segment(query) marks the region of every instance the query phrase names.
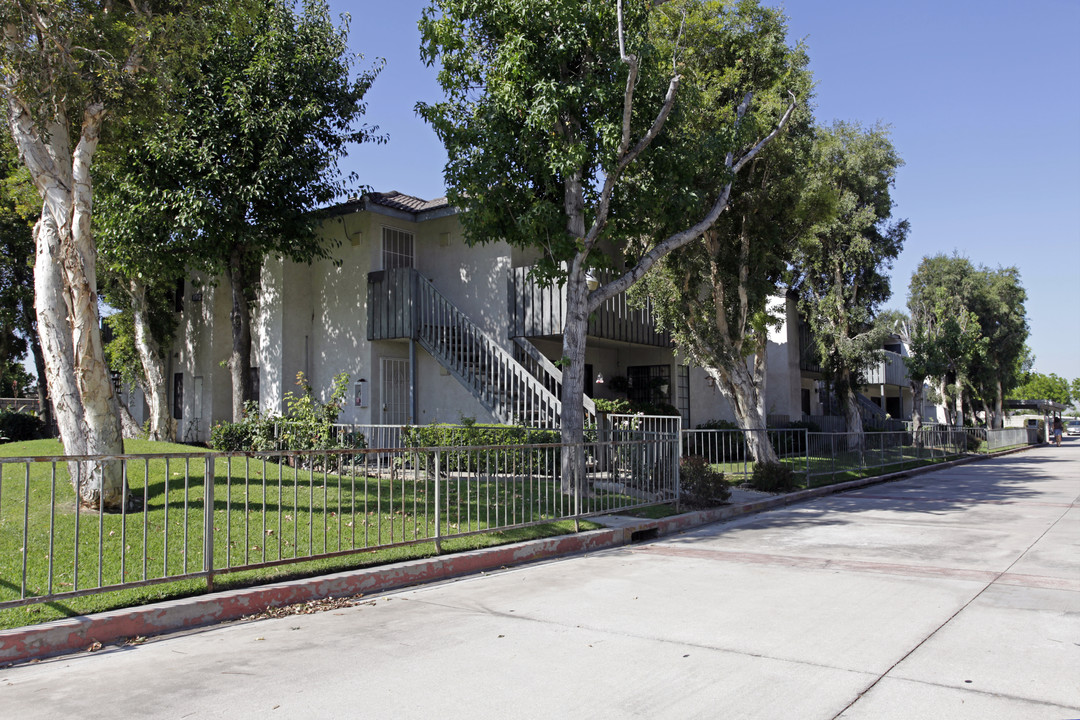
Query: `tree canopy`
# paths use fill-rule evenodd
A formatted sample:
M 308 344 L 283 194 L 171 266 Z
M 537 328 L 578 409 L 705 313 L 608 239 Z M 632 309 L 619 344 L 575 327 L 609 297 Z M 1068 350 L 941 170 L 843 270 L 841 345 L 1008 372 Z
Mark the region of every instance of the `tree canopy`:
M 358 124 L 366 109 L 364 96 L 380 70 L 379 64 L 355 73 L 347 45 L 347 25 L 335 25 L 323 0 L 303 0 L 298 9 L 283 0 L 250 0 L 210 10 L 209 32 L 195 59 L 176 68 L 160 111 L 140 133 L 141 143 L 120 146 L 105 187 L 109 188 L 102 227 L 112 267 L 129 278 L 132 272 L 170 287 L 177 278 L 199 270 L 212 277 L 225 273 L 233 295 L 233 415 L 238 421 L 250 396 L 250 320 L 261 264 L 266 256 L 281 256 L 300 263 L 327 256 L 329 250 L 317 236 L 311 211 L 344 194 L 351 179 L 342 177 L 336 165 L 351 143 L 382 140 L 373 128 Z
M 1028 331 L 1025 307 L 1026 294 L 1016 268 L 991 269 L 975 265 L 966 257 L 939 255 L 924 257 L 911 279 L 907 303 L 913 321 L 915 369 L 925 368 L 926 376 L 937 382 L 939 395 L 956 421 L 962 421 L 965 408 L 977 401 L 982 403 L 994 426 L 1000 427 L 1003 421 L 1003 400 L 1020 379 L 1023 369 Z
M 462 224 L 469 242 L 505 241 L 535 256 L 534 277 L 564 285 L 566 296 L 563 334 L 562 435 L 566 442 L 581 440 L 585 339 L 588 314 L 638 281 L 662 256 L 702 235 L 726 209 L 734 176 L 780 133 L 793 108 L 791 103 L 772 127 L 762 130 L 749 115 L 758 90 L 767 95 L 786 82 L 782 72 L 759 78 L 748 75 L 715 95 L 714 103 L 725 106 L 722 127 L 680 147 L 704 152 L 702 139 L 725 150 L 708 156 L 719 159 L 725 182 L 703 201 L 684 204 L 682 209 L 701 208 L 700 214 L 675 212 L 689 192 L 690 173 L 679 171 L 679 163 L 666 161 L 654 150 L 657 142 L 672 138 L 673 113 L 692 113 L 695 104 L 680 109 L 686 59 L 680 33 L 689 24 L 682 18 L 708 18 L 731 4 L 690 0 L 658 5 L 642 0 L 553 3 L 536 0 L 495 0 L 479 3 L 457 0 L 436 0 L 421 19 L 422 55 L 430 63 L 440 62 L 439 81 L 448 97 L 445 102 L 417 107 L 446 145 L 448 198 L 461 209 Z M 594 268 L 613 269 L 613 279 L 589 290 L 586 278 Z M 659 217 L 677 218 L 669 224 L 657 225 Z M 564 483 L 575 472 L 564 466 Z M 711 49 L 703 45 L 695 49 L 705 56 Z M 722 79 L 722 71 L 706 77 Z
M 892 294 L 887 272 L 903 247 L 909 228 L 907 220 L 893 220 L 891 189 L 902 162 L 883 125 L 867 129 L 854 124 L 839 122 L 819 128 L 815 140 L 806 203 L 818 207 L 817 220 L 802 237 L 794 270 L 793 286 L 800 296 L 800 307 L 811 328 L 825 378 L 843 403 L 849 432 L 862 433 L 862 421 L 855 395 L 862 383 L 861 372 L 872 362 L 879 360 L 887 331 L 874 321 L 878 308 Z

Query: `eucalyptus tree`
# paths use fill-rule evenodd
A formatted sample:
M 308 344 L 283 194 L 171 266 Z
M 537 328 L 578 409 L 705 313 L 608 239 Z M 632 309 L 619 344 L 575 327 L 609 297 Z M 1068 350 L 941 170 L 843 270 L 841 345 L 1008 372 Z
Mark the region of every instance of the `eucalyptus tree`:
M 727 143 L 720 166 L 727 179 L 701 207 L 699 216 L 684 218 L 678 229 L 642 245 L 641 238 L 650 238 L 650 218 L 667 211 L 646 198 L 678 202 L 689 189 L 685 175 L 652 171 L 653 143 L 669 133 L 668 122 L 682 94 L 683 43 L 678 39 L 683 19 L 718 12 L 725 4 L 694 0 L 657 4 L 643 0 L 553 3 L 542 0 L 436 0 L 421 19 L 422 55 L 428 63 L 440 62 L 439 81 L 447 97 L 443 103 L 417 105 L 446 146 L 449 159 L 445 172 L 450 202 L 458 206 L 468 242 L 502 241 L 539 252 L 534 278 L 565 286 L 561 435 L 564 442 L 581 442 L 583 430 L 584 355 L 589 314 L 633 285 L 667 253 L 700 237 L 726 209 L 734 177 L 777 135 L 793 109 L 794 99 L 772 128 L 765 130 L 745 120 L 759 88 L 748 84 L 735 99 L 716 99 L 727 104 L 723 134 L 709 141 Z M 563 489 L 580 477 L 582 456 L 564 452 Z M 614 270 L 613 278 L 590 291 L 587 278 L 596 269 Z M 653 182 L 663 184 L 669 192 L 637 193 Z
M 263 260 L 270 254 L 303 263 L 329 254 L 317 235 L 311 211 L 346 192 L 346 185 L 336 165 L 350 144 L 380 139 L 370 127 L 356 125 L 366 110 L 363 99 L 381 66 L 354 73 L 347 45 L 347 17 L 336 27 L 323 0 L 303 0 L 298 10 L 288 0 L 251 0 L 218 10 L 217 27 L 194 61 L 179 70 L 155 134 L 147 143 L 145 159 L 136 164 L 152 180 L 141 188 L 137 181 L 120 181 L 126 192 L 142 199 L 154 213 L 148 228 L 138 223 L 121 230 L 128 245 L 142 237 L 169 250 L 165 276 L 174 271 L 178 248 L 192 270 L 226 275 L 232 299 L 232 352 L 229 360 L 234 421 L 242 418 L 245 402 L 251 399 L 251 317 Z M 156 217 L 170 220 L 158 225 Z
M 183 42 L 175 21 L 193 4 L 187 0 L 6 0 L 0 7 L 3 44 L 0 80 L 6 123 L 20 155 L 44 204 L 35 229 L 35 304 L 46 375 L 64 449 L 70 454 L 119 454 L 123 449 L 113 384 L 103 356 L 97 309 L 96 246 L 91 228 L 93 197 L 92 164 L 109 117 L 121 119 L 147 90 L 145 85 L 157 58 Z M 118 462 L 89 462 L 70 464 L 81 504 L 111 510 L 119 510 L 127 499 Z M 170 46 L 161 45 L 168 33 Z
M 813 119 L 807 105 L 801 105 L 792 115 L 782 135 L 761 151 L 732 185 L 728 210 L 698 239 L 670 253 L 641 283 L 661 324 L 670 330 L 680 352 L 709 373 L 730 405 L 757 462 L 778 461 L 766 432 L 767 347 L 770 329 L 784 322 L 785 274 L 800 232 L 813 216 L 800 200 L 813 134 Z M 688 15 L 682 26 L 684 40 L 682 113 L 672 120 L 679 135 L 661 146 L 678 148 L 668 156 L 689 177 L 679 203 L 673 203 L 658 229 L 661 236 L 687 218 L 700 215 L 708 199 L 716 196 L 730 179 L 722 159 L 731 142 L 715 141 L 728 131 L 731 100 L 746 87 L 764 88 L 743 121 L 761 128 L 775 126 L 785 110 L 788 90 L 808 98 L 812 83 L 803 47 L 788 47 L 783 12 L 750 3 L 699 9 L 707 13 Z M 644 192 L 668 189 L 651 183 Z
M 923 258 L 910 282 L 908 305 L 923 340 L 917 351 L 921 356 L 937 358 L 930 376 L 937 382 L 940 394 L 946 403 L 946 413 L 950 423 L 964 421 L 965 411 L 976 400 L 982 401 L 991 426 L 1001 427 L 1003 419 L 1003 400 L 1020 380 L 1028 335 L 1025 305 L 1026 295 L 1016 268 L 991 269 L 974 265 L 966 256 L 940 254 Z
M 972 374 L 972 379 L 983 402 L 990 426 L 996 428 L 1003 427 L 1004 413 L 1003 402 L 1008 392 L 1019 383 L 1021 362 L 1025 354 L 1029 328 L 1026 315 L 1026 292 L 1021 282 L 1018 269 L 1014 267 L 991 269 L 983 267 L 979 269 L 983 285 L 976 308 L 982 333 L 986 338 L 985 351 L 979 355 L 980 364 Z
M 807 192 L 823 213 L 802 237 L 793 275 L 802 310 L 811 329 L 827 382 L 843 403 L 847 432 L 855 434 L 852 443 L 861 447 L 862 416 L 857 397 L 865 367 L 882 358 L 882 345 L 889 332 L 882 324 L 873 322 L 879 307 L 891 293 L 887 271 L 901 250 L 909 228 L 907 220 L 892 220 L 893 203 L 890 192 L 902 162 L 883 126 L 866 129 L 854 124 L 839 122 L 817 130 Z

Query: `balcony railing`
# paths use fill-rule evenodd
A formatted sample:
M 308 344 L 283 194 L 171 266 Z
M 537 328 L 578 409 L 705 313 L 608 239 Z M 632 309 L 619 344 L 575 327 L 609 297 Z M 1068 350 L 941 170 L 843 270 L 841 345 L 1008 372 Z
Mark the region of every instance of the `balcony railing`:
M 865 384 L 870 385 L 882 385 L 907 386 L 908 380 L 906 365 L 902 356 L 894 352 L 884 351 L 884 360 L 866 369 L 865 374 Z
M 510 337 L 545 337 L 562 335 L 566 310 L 565 286 L 548 286 L 535 282 L 530 276 L 530 266 L 510 269 L 508 296 L 510 323 Z M 670 334 L 657 328 L 656 322 L 649 308 L 632 307 L 624 294 L 619 294 L 606 302 L 590 316 L 587 334 L 592 337 L 669 348 L 672 343 Z M 608 280 L 608 275 L 600 274 L 601 283 Z
M 864 381 L 866 385 L 883 385 L 906 386 L 908 382 L 908 376 L 904 359 L 901 355 L 890 351 L 884 351 L 884 359 L 880 362 L 872 364 L 864 370 Z M 805 372 L 821 373 L 822 369 L 812 334 L 808 325 L 801 323 L 799 329 L 799 337 L 800 369 Z

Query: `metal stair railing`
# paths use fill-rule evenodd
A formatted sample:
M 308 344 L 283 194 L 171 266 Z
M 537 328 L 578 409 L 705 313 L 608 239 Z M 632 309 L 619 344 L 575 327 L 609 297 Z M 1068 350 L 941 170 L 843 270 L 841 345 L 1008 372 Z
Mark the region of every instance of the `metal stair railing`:
M 561 398 L 563 372 L 536 348 L 532 343 L 522 338 L 516 337 L 512 339 L 520 353 L 515 359 L 520 363 L 550 391 L 557 397 Z M 593 399 L 587 396 L 583 396 L 583 404 L 586 427 L 596 426 L 596 408 Z
M 457 307 L 416 271 L 411 272 L 414 285 L 413 326 L 415 340 L 475 396 L 501 422 L 509 424 L 524 423 L 537 427 L 558 428 L 561 415 L 561 401 L 510 354 L 482 331 Z

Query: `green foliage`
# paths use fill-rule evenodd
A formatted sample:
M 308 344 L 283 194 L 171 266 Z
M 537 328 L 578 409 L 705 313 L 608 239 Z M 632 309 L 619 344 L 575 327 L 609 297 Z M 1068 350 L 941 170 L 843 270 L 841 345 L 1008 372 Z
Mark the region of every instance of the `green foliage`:
M 36 314 L 34 308 L 33 262 L 34 254 L 34 242 L 32 234 L 32 221 L 34 216 L 40 213 L 40 204 L 26 170 L 19 165 L 16 151 L 6 131 L 0 131 L 0 396 L 28 396 L 34 379 L 26 373 L 20 361 L 26 354 L 31 343 L 36 342 Z
M 35 415 L 20 412 L 4 411 L 0 413 L 0 442 L 17 442 L 47 438 L 48 432 L 44 422 Z
M 364 98 L 382 65 L 354 74 L 346 27 L 337 27 L 324 0 L 246 0 L 241 2 L 208 4 L 200 15 L 203 31 L 191 56 L 171 66 L 159 108 L 130 129 L 103 165 L 99 229 L 109 266 L 126 280 L 138 276 L 148 287 L 169 290 L 176 279 L 196 271 L 215 277 L 226 273 L 234 293 L 234 337 L 233 380 L 245 386 L 233 396 L 249 398 L 248 374 L 250 359 L 245 340 L 252 304 L 258 302 L 259 270 L 267 254 L 302 263 L 329 256 L 330 246 L 317 234 L 314 210 L 349 192 L 353 177 L 343 178 L 337 163 L 351 144 L 383 140 L 372 128 L 359 124 L 366 110 Z M 157 339 L 167 346 L 168 336 Z
M 769 329 L 779 321 L 769 309 L 769 298 L 784 293 L 779 287 L 796 245 L 790 241 L 805 223 L 798 198 L 806 178 L 813 130 L 809 102 L 812 80 L 803 48 L 788 46 L 786 20 L 782 11 L 753 3 L 669 3 L 658 15 L 666 26 L 683 28 L 680 33 L 664 33 L 662 37 L 678 38 L 678 47 L 668 51 L 681 57 L 683 80 L 679 105 L 670 122 L 674 136 L 661 140 L 662 151 L 653 164 L 686 184 L 685 191 L 672 193 L 668 186 L 650 182 L 635 194 L 663 193 L 664 214 L 655 214 L 659 235 L 676 230 L 687 218 L 701 216 L 732 181 L 728 209 L 703 236 L 666 256 L 659 270 L 644 277 L 638 294 L 648 296 L 660 324 L 671 332 L 678 348 L 696 364 L 716 369 L 729 394 L 757 394 L 747 368 L 747 356 L 763 352 Z M 732 145 L 733 109 L 749 89 L 755 91 L 753 106 L 735 130 L 743 143 L 764 135 L 779 122 L 794 93 L 801 101 L 782 135 L 769 144 L 739 176 L 732 178 L 724 160 Z M 741 406 L 756 407 L 754 397 L 742 397 Z M 746 382 L 733 382 L 734 375 L 746 376 Z
M 454 448 L 496 446 L 512 446 L 543 444 L 557 444 L 559 440 L 558 431 L 528 428 L 521 426 L 476 423 L 468 425 L 437 424 L 405 427 L 401 438 L 407 448 Z M 535 469 L 555 467 L 560 457 L 558 449 L 537 448 L 528 451 L 518 450 L 502 451 L 496 450 L 440 451 L 440 468 L 443 473 L 462 470 L 497 473 L 520 471 L 527 465 Z M 427 473 L 435 472 L 435 451 L 418 452 L 418 460 Z
M 1080 400 L 1074 397 L 1068 381 L 1054 373 L 1046 374 L 1035 372 L 1030 372 L 1023 378 L 1023 382 L 1011 392 L 1009 397 L 1019 400 L 1050 400 L 1068 406 L 1074 399 Z M 1079 385 L 1075 379 L 1072 386 Z
M 730 497 L 731 491 L 724 479 L 724 474 L 713 469 L 705 458 L 700 456 L 683 456 L 680 461 L 680 501 L 692 507 L 706 507 L 725 503 Z
M 877 126 L 867 130 L 857 125 L 840 122 L 818 129 L 814 144 L 809 179 L 802 198 L 807 207 L 813 207 L 816 220 L 802 236 L 792 284 L 799 290 L 800 308 L 811 328 L 824 375 L 842 399 L 860 387 L 862 369 L 881 358 L 881 346 L 889 331 L 874 322 L 876 311 L 891 295 L 888 272 L 902 248 L 909 229 L 907 220 L 892 221 L 893 203 L 890 192 L 902 162 L 891 141 L 887 127 Z
M 908 307 L 911 317 L 911 341 L 912 357 L 907 364 L 913 379 L 932 379 L 945 386 L 948 402 L 955 403 L 967 396 L 990 405 L 1010 394 L 1021 380 L 1028 353 L 1026 346 L 1028 327 L 1025 308 L 1026 295 L 1016 268 L 990 268 L 975 265 L 966 257 L 940 254 L 924 257 L 910 281 Z
M 754 489 L 765 492 L 790 492 L 796 489 L 796 475 L 790 467 L 781 463 L 757 463 L 754 468 L 750 484 Z
M 340 432 L 334 426 L 340 414 L 346 394 L 349 376 L 344 372 L 334 377 L 329 401 L 323 404 L 316 397 L 304 374 L 300 371 L 297 375 L 297 384 L 301 389 L 301 393 L 287 392 L 284 399 L 287 410 L 286 416 L 261 415 L 256 403 L 248 403 L 242 421 L 218 423 L 211 427 L 210 448 L 221 451 L 263 451 L 267 450 L 294 451 L 356 448 L 367 447 L 364 435 Z
M 635 414 L 669 416 L 676 416 L 680 414 L 674 406 L 668 403 L 656 403 L 644 401 L 632 401 L 624 398 L 616 399 L 595 398 L 594 402 L 598 412 L 610 414 Z

